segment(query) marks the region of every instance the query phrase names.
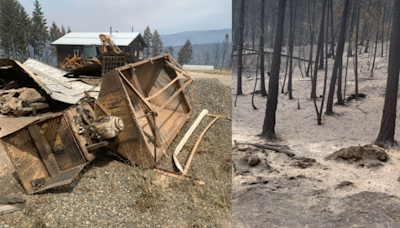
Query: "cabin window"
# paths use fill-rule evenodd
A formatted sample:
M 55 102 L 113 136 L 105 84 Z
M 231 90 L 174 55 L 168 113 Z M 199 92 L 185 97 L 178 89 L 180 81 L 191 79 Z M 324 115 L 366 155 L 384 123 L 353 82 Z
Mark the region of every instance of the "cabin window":
M 82 55 L 81 51 L 82 50 L 74 50 L 74 57 L 81 57 L 81 53 Z
M 143 51 L 139 51 L 139 59 L 143 59 Z
M 137 52 L 136 50 L 134 55 L 137 56 Z

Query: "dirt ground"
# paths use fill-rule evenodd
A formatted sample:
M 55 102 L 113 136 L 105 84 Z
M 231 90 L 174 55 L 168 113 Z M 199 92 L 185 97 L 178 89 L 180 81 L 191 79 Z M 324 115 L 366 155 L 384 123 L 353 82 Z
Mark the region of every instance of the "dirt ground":
M 192 180 L 182 180 L 169 177 L 156 173 L 150 169 L 144 170 L 138 167 L 125 165 L 106 156 L 100 156 L 87 166 L 73 183 L 66 186 L 48 190 L 42 193 L 33 195 L 27 195 L 15 176 L 14 169 L 5 152 L 3 146 L 0 146 L 0 206 L 8 200 L 18 199 L 26 202 L 16 204 L 21 210 L 10 214 L 0 215 L 0 227 L 157 227 L 231 227 L 231 178 L 232 174 L 231 163 L 232 153 L 231 148 L 231 120 L 219 119 L 206 133 L 195 154 L 188 173 L 194 179 L 204 181 L 206 185 L 200 185 Z M 220 75 L 211 76 L 199 74 L 194 76 L 194 97 L 193 114 L 161 160 L 157 167 L 166 169 L 175 170 L 172 161 L 172 153 L 178 143 L 203 108 L 213 113 L 231 116 L 231 101 L 230 86 L 224 85 L 217 79 Z M 38 117 L 24 117 L 16 118 L 0 117 L 1 137 L 32 122 Z M 213 118 L 206 116 L 179 154 L 178 158 L 183 165 L 187 156 L 204 128 Z M 224 78 L 225 84 L 229 81 Z
M 194 79 L 199 78 L 217 78 L 223 84 L 227 86 L 231 87 L 232 83 L 232 75 L 230 74 L 219 74 L 207 73 L 207 71 L 189 71 L 190 74 Z
M 365 94 L 367 98 L 348 101 L 345 106 L 334 105 L 335 115 L 329 116 L 323 115 L 322 126 L 317 125 L 317 119 L 314 104 L 310 99 L 311 83 L 309 77 L 304 77 L 297 66 L 294 71 L 293 82 L 293 100 L 289 100 L 287 94 L 279 94 L 276 129 L 279 141 L 271 142 L 257 136 L 261 133 L 266 107 L 266 97 L 255 95 L 255 110 L 250 103 L 255 80 L 255 71 L 245 69 L 243 80 L 243 91 L 245 95 L 237 97 L 236 107 L 233 100 L 233 112 L 232 139 L 241 142 L 286 145 L 295 153 L 294 157 L 268 150 L 257 149 L 251 146 L 233 146 L 233 193 L 232 214 L 234 227 L 400 227 L 400 178 L 400 155 L 399 148 L 386 150 L 389 160 L 369 165 L 324 159 L 329 155 L 342 148 L 372 144 L 378 135 L 382 113 L 386 83 L 388 55 L 384 53 L 383 57 L 377 57 L 373 77 L 370 77 L 371 72 L 368 68 L 368 63 L 372 64 L 369 54 L 360 55 L 359 92 Z M 352 59 L 350 59 L 346 96 L 354 93 L 354 76 Z M 322 95 L 323 71 L 319 70 L 317 96 Z M 236 93 L 237 74 L 234 72 L 232 94 Z M 329 76 L 334 61 L 329 58 Z M 283 84 L 284 70 L 281 71 L 280 88 Z M 281 69 L 284 69 L 286 59 L 282 58 Z M 398 131 L 394 138 L 400 139 Z M 400 125 L 397 120 L 397 130 Z M 304 64 L 302 70 L 304 74 Z

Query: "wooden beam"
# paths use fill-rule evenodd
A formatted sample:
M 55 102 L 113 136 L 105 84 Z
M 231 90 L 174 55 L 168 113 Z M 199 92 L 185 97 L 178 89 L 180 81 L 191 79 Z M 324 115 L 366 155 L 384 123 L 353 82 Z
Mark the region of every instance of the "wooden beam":
M 201 140 L 207 131 L 211 126 L 211 125 L 217 121 L 219 117 L 217 117 L 211 121 L 206 127 L 201 134 L 195 144 L 190 154 L 186 163 L 183 171 L 183 175 L 186 175 L 192 159 L 195 152 Z
M 10 213 L 21 210 L 22 209 L 14 206 L 8 205 L 4 205 L 6 206 L 0 206 L 0 215 L 1 215 L 5 214 Z

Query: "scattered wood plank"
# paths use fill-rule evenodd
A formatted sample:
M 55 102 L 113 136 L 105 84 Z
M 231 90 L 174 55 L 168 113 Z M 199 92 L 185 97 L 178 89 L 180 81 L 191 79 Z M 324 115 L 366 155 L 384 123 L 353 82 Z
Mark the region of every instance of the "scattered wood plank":
M 186 163 L 183 171 L 183 175 L 186 175 L 190 165 L 191 161 L 196 150 L 201 140 L 207 131 L 211 126 L 214 123 L 219 119 L 219 116 L 218 116 L 210 122 L 203 131 L 196 142 L 192 150 Z
M 174 152 L 173 153 L 173 159 L 176 166 L 180 171 L 182 173 L 183 173 L 183 169 L 177 158 L 177 156 L 180 151 L 191 135 L 200 123 L 201 121 L 208 112 L 208 110 L 203 109 L 195 121 L 186 133 L 177 146 Z
M 14 206 L 8 205 L 4 205 L 6 206 L 0 206 L 0 215 L 6 214 L 21 210 L 22 209 Z
M 284 146 L 274 145 L 262 144 L 256 143 L 238 142 L 235 140 L 234 139 L 234 144 L 237 145 L 247 145 L 255 147 L 262 149 L 266 149 L 274 151 L 280 153 L 284 153 L 290 157 L 292 157 L 296 155 L 291 151 L 289 149 L 282 147 Z
M 197 183 L 201 185 L 205 185 L 205 182 L 194 178 L 188 175 L 183 175 L 180 173 L 175 172 L 168 170 L 157 168 L 153 168 L 154 171 L 167 176 L 173 177 L 179 179 L 188 179 L 188 180 L 192 179 Z

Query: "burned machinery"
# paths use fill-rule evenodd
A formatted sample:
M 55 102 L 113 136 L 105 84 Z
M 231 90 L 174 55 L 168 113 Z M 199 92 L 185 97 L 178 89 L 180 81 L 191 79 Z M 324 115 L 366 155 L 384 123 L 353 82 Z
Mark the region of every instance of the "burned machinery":
M 14 166 L 21 182 L 26 191 L 31 194 L 55 187 L 71 183 L 77 176 L 83 167 L 95 159 L 96 155 L 95 151 L 102 147 L 106 147 L 122 158 L 130 163 L 146 168 L 155 166 L 179 132 L 192 113 L 192 106 L 185 93 L 185 88 L 191 85 L 192 93 L 191 100 L 193 100 L 193 80 L 185 70 L 169 55 L 161 55 L 156 57 L 120 67 L 113 70 L 104 75 L 98 99 L 90 97 L 89 93 L 75 105 L 63 112 L 38 120 L 19 130 L 3 137 L 1 141 Z

